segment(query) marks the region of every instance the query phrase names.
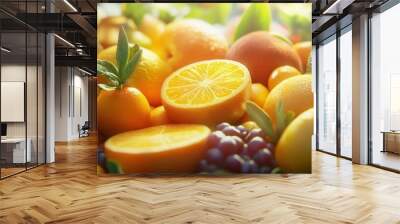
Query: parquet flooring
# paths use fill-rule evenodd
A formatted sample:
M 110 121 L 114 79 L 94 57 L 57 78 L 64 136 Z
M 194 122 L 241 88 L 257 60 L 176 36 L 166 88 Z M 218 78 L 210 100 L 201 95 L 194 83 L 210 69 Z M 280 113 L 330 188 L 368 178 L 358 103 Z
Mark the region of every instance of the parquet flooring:
M 400 223 L 400 175 L 368 166 L 353 165 L 351 162 L 318 152 L 313 152 L 313 175 L 291 175 L 287 177 L 278 175 L 222 177 L 177 177 L 171 176 L 165 177 L 96 177 L 95 156 L 96 142 L 94 138 L 86 138 L 80 141 L 57 145 L 57 163 L 40 167 L 7 179 L 0 181 L 0 223 L 153 223 L 303 223 L 371 223 L 375 224 Z

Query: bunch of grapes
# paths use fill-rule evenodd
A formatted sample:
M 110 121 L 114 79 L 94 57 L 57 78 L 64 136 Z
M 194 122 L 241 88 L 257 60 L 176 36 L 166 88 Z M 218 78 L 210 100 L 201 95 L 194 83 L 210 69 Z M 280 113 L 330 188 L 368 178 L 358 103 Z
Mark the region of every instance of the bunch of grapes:
M 209 135 L 208 140 L 208 144 L 209 148 L 206 154 L 206 158 L 200 161 L 199 168 L 201 172 L 213 173 L 220 170 L 224 170 L 235 173 L 269 173 L 273 172 L 276 165 L 273 153 L 274 153 L 274 145 L 264 139 L 265 136 L 262 130 L 258 128 L 249 130 L 242 125 L 234 126 L 225 122 L 216 126 L 216 130 Z

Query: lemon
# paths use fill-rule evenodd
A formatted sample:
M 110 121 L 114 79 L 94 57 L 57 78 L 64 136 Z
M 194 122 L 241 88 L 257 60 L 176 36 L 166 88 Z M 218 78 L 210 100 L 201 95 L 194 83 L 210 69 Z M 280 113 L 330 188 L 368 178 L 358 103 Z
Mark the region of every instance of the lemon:
M 314 112 L 313 108 L 305 111 L 292 121 L 284 131 L 280 138 L 276 147 L 275 156 L 277 162 L 279 167 L 282 168 L 285 173 L 311 173 L 311 145 L 313 130 L 313 124 Z

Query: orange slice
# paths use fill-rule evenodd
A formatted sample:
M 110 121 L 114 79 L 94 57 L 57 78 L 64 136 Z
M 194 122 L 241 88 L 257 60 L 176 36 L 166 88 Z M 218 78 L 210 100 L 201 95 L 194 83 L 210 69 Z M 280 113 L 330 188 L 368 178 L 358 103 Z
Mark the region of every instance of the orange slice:
M 162 101 L 170 121 L 177 123 L 197 123 L 209 125 L 214 125 L 224 121 L 232 123 L 236 122 L 245 113 L 245 102 L 250 98 L 251 90 L 251 79 L 248 69 L 240 63 L 229 60 L 207 60 L 188 65 L 176 71 L 165 80 L 162 87 L 161 94 Z
M 210 131 L 209 127 L 202 125 L 185 125 L 165 125 L 152 127 L 139 130 L 122 133 L 109 138 L 105 143 L 105 154 L 107 160 L 119 165 L 120 172 L 128 174 L 137 173 L 188 173 L 196 171 L 198 163 L 204 156 L 205 151 L 207 147 L 206 141 Z

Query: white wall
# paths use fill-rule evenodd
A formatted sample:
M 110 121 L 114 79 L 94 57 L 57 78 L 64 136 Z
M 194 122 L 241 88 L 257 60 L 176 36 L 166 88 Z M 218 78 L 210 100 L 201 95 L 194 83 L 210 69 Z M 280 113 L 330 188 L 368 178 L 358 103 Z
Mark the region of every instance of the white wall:
M 45 133 L 44 127 L 45 123 L 44 112 L 44 75 L 40 66 L 38 67 L 29 65 L 25 68 L 25 64 L 3 64 L 1 67 L 1 81 L 23 82 L 26 83 L 26 108 L 22 108 L 22 110 L 26 110 L 27 120 L 23 122 L 7 122 L 7 137 L 12 138 L 25 138 L 25 134 L 29 140 L 31 151 L 32 149 L 32 161 L 35 162 L 37 157 L 40 163 L 44 162 L 45 141 L 44 137 Z M 10 108 L 1 108 L 1 110 L 6 110 Z M 38 158 L 36 153 L 39 153 Z M 1 97 L 7 97 L 6 95 Z
M 56 67 L 56 76 L 55 107 L 55 129 L 56 127 L 55 138 L 56 141 L 68 141 L 76 139 L 79 137 L 78 129 L 78 125 L 83 125 L 88 119 L 88 78 L 82 75 L 85 75 L 75 68 L 67 67 Z

